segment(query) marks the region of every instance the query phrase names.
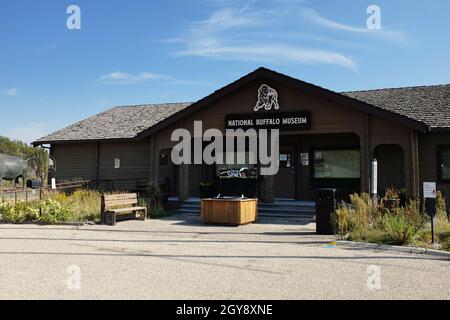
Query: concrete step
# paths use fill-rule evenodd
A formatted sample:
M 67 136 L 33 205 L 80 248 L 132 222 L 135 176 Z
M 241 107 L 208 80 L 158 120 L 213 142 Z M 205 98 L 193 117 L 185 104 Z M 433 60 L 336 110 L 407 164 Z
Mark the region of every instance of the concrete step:
M 313 202 L 297 201 L 285 199 L 276 199 L 274 203 L 259 203 L 259 217 L 292 219 L 311 220 L 315 214 L 315 203 Z M 182 203 L 177 213 L 196 215 L 200 215 L 201 207 L 201 198 L 191 198 Z
M 182 203 L 180 207 L 180 209 L 196 209 L 200 210 L 200 204 L 183 203 Z
M 303 212 L 301 213 L 308 212 L 315 212 L 315 208 L 313 207 L 295 207 L 277 206 L 259 206 L 259 210 L 262 211 L 271 211 L 278 212 L 282 211 L 291 212 Z
M 181 208 L 175 212 L 180 213 L 192 213 L 200 215 L 201 212 L 200 209 L 191 209 Z

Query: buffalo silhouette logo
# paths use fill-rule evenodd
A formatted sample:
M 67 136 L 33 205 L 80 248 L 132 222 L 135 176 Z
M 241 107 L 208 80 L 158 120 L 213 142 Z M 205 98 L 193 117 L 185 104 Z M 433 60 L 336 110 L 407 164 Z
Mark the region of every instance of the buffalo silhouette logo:
M 261 109 L 269 110 L 273 109 L 277 110 L 279 109 L 278 98 L 278 94 L 276 90 L 272 88 L 265 84 L 264 84 L 262 85 L 261 85 L 258 91 L 258 100 L 254 109 L 255 112 L 260 110 Z

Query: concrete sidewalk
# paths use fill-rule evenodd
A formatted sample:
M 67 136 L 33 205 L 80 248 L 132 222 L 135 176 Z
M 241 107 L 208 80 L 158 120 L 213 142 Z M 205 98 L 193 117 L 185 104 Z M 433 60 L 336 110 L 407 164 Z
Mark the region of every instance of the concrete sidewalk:
M 67 227 L 63 226 L 44 227 L 32 225 L 0 225 L 0 299 L 395 299 L 450 299 L 450 262 L 438 257 L 405 253 L 356 248 L 342 248 L 328 245 L 335 237 L 320 236 L 314 235 L 314 225 L 297 225 L 275 220 L 239 227 L 205 226 L 200 224 L 197 217 L 179 215 L 161 220 L 120 222 L 116 227 L 100 226 Z M 381 290 L 369 290 L 367 283 L 373 264 L 381 270 Z M 80 289 L 76 288 L 80 279 Z

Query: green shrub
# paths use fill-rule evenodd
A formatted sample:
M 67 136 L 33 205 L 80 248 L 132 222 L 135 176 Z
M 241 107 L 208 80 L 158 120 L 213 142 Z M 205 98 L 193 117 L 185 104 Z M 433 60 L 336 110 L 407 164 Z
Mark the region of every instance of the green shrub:
M 71 206 L 67 203 L 63 203 L 55 199 L 47 199 L 41 202 L 42 213 L 39 217 L 39 221 L 45 223 L 49 224 L 68 221 L 69 220 L 69 216 L 71 212 Z
M 8 223 L 23 223 L 27 221 L 33 221 L 37 220 L 39 213 L 39 202 L 33 202 L 27 203 L 23 202 L 19 202 L 15 205 L 10 203 L 4 202 L 0 204 L 0 221 Z
M 1 202 L 0 205 L 0 219 L 5 222 L 10 222 L 14 223 L 16 220 L 16 214 L 14 208 L 14 206 L 6 202 Z
M 399 245 L 412 244 L 416 242 L 420 235 L 421 227 L 416 225 L 411 221 L 407 218 L 402 209 L 397 209 L 396 212 L 391 212 L 387 213 L 381 217 L 381 224 L 383 228 L 386 232 L 387 238 L 387 242 Z

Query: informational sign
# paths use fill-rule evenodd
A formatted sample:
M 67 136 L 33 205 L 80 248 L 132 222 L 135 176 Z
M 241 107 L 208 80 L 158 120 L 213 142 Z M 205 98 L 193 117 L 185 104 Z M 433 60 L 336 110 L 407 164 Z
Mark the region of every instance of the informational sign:
M 253 178 L 257 177 L 257 171 L 254 169 L 246 168 L 242 168 L 240 169 L 222 169 L 219 174 L 220 178 Z
M 51 188 L 52 190 L 56 190 L 56 180 L 57 179 L 53 178 L 51 180 Z
M 427 199 L 436 199 L 437 191 L 436 182 L 424 182 L 423 185 L 424 198 Z
M 121 163 L 119 158 L 115 158 L 114 161 L 114 168 L 116 169 L 120 169 L 120 165 Z
M 302 153 L 300 154 L 301 164 L 303 166 L 309 166 L 309 153 Z
M 226 123 L 225 125 L 226 129 L 277 129 L 284 130 L 291 129 L 293 130 L 310 129 L 311 125 L 311 117 L 310 112 L 281 112 L 277 113 L 263 113 L 241 114 L 226 115 Z
M 436 195 L 437 197 L 437 189 L 436 182 L 424 182 L 423 185 L 424 198 L 425 206 L 426 213 L 431 217 L 431 226 L 432 240 L 432 244 L 436 243 L 435 242 L 434 220 L 437 210 L 436 206 L 437 204 Z

